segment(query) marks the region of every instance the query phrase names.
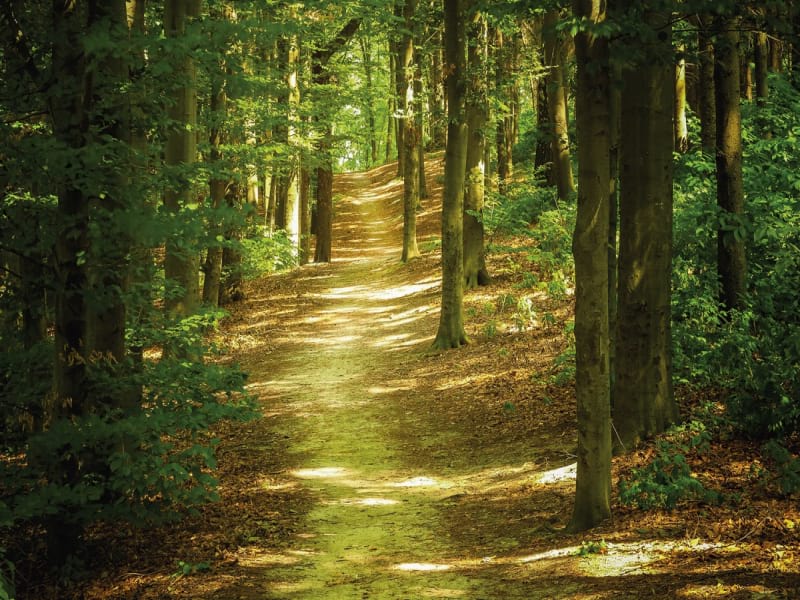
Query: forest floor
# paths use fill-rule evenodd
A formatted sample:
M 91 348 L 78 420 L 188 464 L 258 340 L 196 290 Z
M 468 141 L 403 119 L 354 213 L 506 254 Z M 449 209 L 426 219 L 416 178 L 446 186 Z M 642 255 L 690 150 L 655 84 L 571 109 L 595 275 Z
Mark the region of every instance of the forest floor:
M 735 442 L 713 447 L 695 468 L 712 483 L 744 493 L 737 504 L 679 506 L 675 512 L 641 512 L 615 505 L 613 521 L 582 535 L 566 535 L 574 489 L 575 413 L 571 384 L 559 383 L 553 361 L 566 347 L 564 328 L 571 315 L 569 298 L 559 302 L 518 287 L 524 271 L 537 268 L 519 254 L 491 254 L 492 286 L 469 292 L 465 301 L 470 346 L 443 353 L 428 352 L 437 328 L 440 291 L 439 221 L 442 154 L 428 161 L 430 198 L 419 213 L 420 258 L 405 266 L 400 260 L 402 182 L 394 177 L 394 166 L 337 177 L 334 260 L 251 282 L 246 300 L 235 306 L 220 335 L 235 361 L 249 371 L 249 391 L 257 398 L 264 416 L 251 422 L 218 427 L 221 501 L 182 523 L 143 533 L 98 528 L 92 541 L 100 567 L 93 580 L 72 591 L 73 597 L 91 599 L 323 600 L 601 598 L 735 598 L 800 597 L 800 517 L 796 499 L 772 497 L 749 479 L 752 447 Z M 654 454 L 650 446 L 615 460 L 613 481 Z M 510 300 L 530 295 L 538 323 Z M 41 589 L 38 598 L 68 596 Z

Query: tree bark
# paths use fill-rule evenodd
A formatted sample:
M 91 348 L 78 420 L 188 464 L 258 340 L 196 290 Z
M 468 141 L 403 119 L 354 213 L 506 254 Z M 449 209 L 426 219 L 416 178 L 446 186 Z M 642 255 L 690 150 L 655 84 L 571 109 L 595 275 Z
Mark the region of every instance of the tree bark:
M 711 32 L 712 23 L 710 17 L 702 16 L 697 19 L 698 27 L 698 42 L 700 67 L 698 88 L 699 92 L 699 113 L 701 128 L 701 143 L 703 151 L 711 154 L 715 152 L 716 146 L 716 116 L 714 67 L 715 61 L 715 53 L 713 39 Z
M 616 356 L 625 360 L 616 360 L 613 395 L 613 419 L 619 442 L 624 450 L 663 430 L 677 420 L 678 412 L 672 389 L 671 332 L 672 180 L 673 115 L 675 103 L 675 73 L 673 65 L 658 58 L 672 53 L 670 15 L 651 11 L 645 6 L 640 21 L 657 35 L 649 36 L 658 42 L 641 41 L 628 54 L 642 56 L 642 60 L 623 73 L 624 89 L 622 95 L 621 113 L 626 116 L 620 139 L 620 239 L 616 349 Z M 636 6 L 628 5 L 628 11 L 636 11 Z
M 468 135 L 466 161 L 466 190 L 464 204 L 463 229 L 464 243 L 464 283 L 466 290 L 489 284 L 490 279 L 485 263 L 484 230 L 482 213 L 484 204 L 484 181 L 485 177 L 484 156 L 486 137 L 485 131 L 488 119 L 488 103 L 486 86 L 487 70 L 486 52 L 487 34 L 485 17 L 479 12 L 469 15 L 467 72 L 468 86 L 466 93 L 466 116 Z
M 506 108 L 498 113 L 496 125 L 496 140 L 498 189 L 501 194 L 505 193 L 508 185 L 513 175 L 513 160 L 512 155 L 513 137 L 513 120 L 511 107 L 512 101 L 512 88 L 510 80 L 514 75 L 511 71 L 512 49 L 511 44 L 507 42 L 502 31 L 498 27 L 495 31 L 496 65 L 496 88 L 500 96 L 500 100 L 506 104 Z
M 718 257 L 718 273 L 721 284 L 721 301 L 727 309 L 741 308 L 746 290 L 746 270 L 745 247 L 742 237 L 734 234 L 744 214 L 744 195 L 742 169 L 741 113 L 739 99 L 739 37 L 737 20 L 718 17 L 714 21 L 716 37 L 715 51 L 716 57 L 714 70 L 716 98 L 716 158 L 717 202 L 725 217 L 726 227 L 720 228 L 717 235 Z
M 610 517 L 611 468 L 611 443 L 608 346 L 608 211 L 610 162 L 608 41 L 587 31 L 576 34 L 577 84 L 576 105 L 578 148 L 579 178 L 576 225 L 573 239 L 576 285 L 575 299 L 576 389 L 578 424 L 577 470 L 575 503 L 569 529 L 577 532 L 593 527 Z M 606 19 L 605 1 L 600 0 L 573 0 L 573 10 L 576 17 L 598 24 Z
M 555 180 L 559 198 L 563 201 L 567 201 L 574 190 L 574 185 L 570 154 L 568 131 L 567 102 L 564 81 L 564 61 L 562 43 L 556 30 L 559 19 L 559 10 L 549 10 L 544 19 L 543 30 L 545 64 L 549 70 L 546 79 L 549 119 L 549 136 L 551 141 L 552 173 Z
M 174 104 L 169 111 L 169 116 L 177 125 L 169 131 L 165 153 L 165 163 L 172 168 L 188 168 L 195 163 L 197 152 L 196 140 L 197 114 L 196 66 L 192 57 L 187 54 L 181 59 L 175 78 L 185 83 L 175 90 Z M 164 265 L 165 279 L 178 289 L 167 294 L 164 307 L 175 316 L 185 316 L 194 313 L 199 303 L 199 253 L 194 247 L 196 240 L 188 239 L 185 231 L 167 239 Z M 199 3 L 192 0 L 167 0 L 165 6 L 164 27 L 167 38 L 178 38 L 185 35 L 187 22 L 199 14 Z M 167 190 L 164 197 L 164 206 L 176 221 L 186 217 L 180 214 L 182 210 L 195 206 L 197 201 L 189 177 L 183 176 L 182 183 Z M 180 245 L 174 242 L 178 237 L 182 238 Z
M 414 16 L 418 0 L 405 0 L 403 6 L 404 32 L 398 45 L 398 67 L 403 79 L 403 92 L 401 98 L 403 153 L 403 173 L 404 183 L 403 206 L 403 236 L 402 261 L 407 262 L 419 256 L 416 235 L 416 210 L 419 203 L 419 159 L 418 146 L 420 142 L 415 113 L 417 106 L 414 87 L 415 64 L 414 59 Z
M 466 48 L 465 35 L 466 25 L 464 0 L 444 0 L 445 22 L 445 62 L 449 67 L 446 78 L 448 128 L 445 157 L 445 178 L 443 196 L 442 223 L 442 297 L 439 326 L 432 348 L 441 350 L 460 347 L 468 342 L 464 327 L 463 302 L 463 209 L 467 146 L 467 128 L 465 110 Z

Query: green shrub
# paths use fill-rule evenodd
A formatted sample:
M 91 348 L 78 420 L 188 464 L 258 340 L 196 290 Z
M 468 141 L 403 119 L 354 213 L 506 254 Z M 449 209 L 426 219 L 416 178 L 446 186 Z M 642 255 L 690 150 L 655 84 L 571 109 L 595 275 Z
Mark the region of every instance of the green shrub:
M 720 494 L 712 490 L 708 490 L 692 474 L 686 458 L 689 454 L 701 454 L 707 451 L 711 436 L 703 424 L 697 421 L 693 421 L 688 424 L 672 428 L 667 439 L 656 442 L 656 457 L 647 465 L 639 469 L 633 469 L 629 479 L 621 478 L 618 484 L 620 503 L 627 505 L 634 505 L 643 510 L 662 509 L 673 510 L 680 501 L 693 500 L 708 503 L 718 503 L 721 499 Z

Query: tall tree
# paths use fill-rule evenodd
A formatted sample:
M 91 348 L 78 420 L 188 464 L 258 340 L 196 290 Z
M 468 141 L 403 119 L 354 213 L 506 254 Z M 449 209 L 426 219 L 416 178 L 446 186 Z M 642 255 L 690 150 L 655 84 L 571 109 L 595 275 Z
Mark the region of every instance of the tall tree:
M 442 295 L 439 326 L 433 345 L 433 349 L 446 349 L 460 347 L 468 342 L 464 327 L 463 306 L 463 210 L 467 149 L 467 127 L 465 111 L 466 79 L 466 37 L 465 0 L 444 0 L 445 30 L 444 36 L 445 48 L 445 62 L 449 66 L 446 77 L 447 108 L 448 122 L 445 158 L 445 174 L 442 216 Z M 470 1 L 470 12 L 475 9 Z
M 743 236 L 737 235 L 744 213 L 744 192 L 742 170 L 741 110 L 739 103 L 740 82 L 739 23 L 737 19 L 719 15 L 714 19 L 715 49 L 714 77 L 716 97 L 716 159 L 717 201 L 725 220 L 718 231 L 717 239 L 718 253 L 717 257 L 722 302 L 728 309 L 741 307 L 746 289 L 746 262 Z
M 552 174 L 555 180 L 559 198 L 566 201 L 574 190 L 574 186 L 569 144 L 566 89 L 564 82 L 564 48 L 556 27 L 560 18 L 558 10 L 549 10 L 545 16 L 543 26 L 544 52 L 545 65 L 548 70 L 546 78 L 547 94 L 547 105 L 549 113 L 549 129 L 552 151 Z
M 332 124 L 327 116 L 320 125 L 321 132 L 317 144 L 317 158 L 319 162 L 316 172 L 317 179 L 316 196 L 316 230 L 315 262 L 330 262 L 332 255 L 333 197 L 332 189 L 333 179 L 333 166 L 330 154 L 332 133 Z M 324 89 L 331 85 L 331 76 L 329 64 L 334 55 L 344 47 L 360 28 L 361 18 L 352 18 L 341 28 L 335 37 L 326 44 L 312 53 L 312 81 L 315 85 Z
M 715 50 L 712 32 L 712 18 L 706 15 L 700 15 L 696 20 L 698 27 L 698 49 L 699 55 L 698 92 L 699 96 L 698 109 L 701 129 L 700 133 L 701 139 L 701 146 L 706 153 L 714 153 L 716 146 L 716 121 L 715 86 Z
M 172 184 L 164 194 L 164 206 L 175 218 L 191 219 L 189 209 L 197 204 L 196 195 L 188 171 L 197 160 L 197 71 L 194 59 L 185 42 L 188 21 L 199 16 L 200 0 L 167 0 L 165 5 L 164 24 L 166 36 L 182 45 L 176 68 L 176 79 L 179 83 L 173 92 L 174 102 L 168 114 L 174 124 L 169 133 L 165 153 L 165 163 L 176 172 Z M 180 240 L 176 237 L 167 241 L 164 267 L 166 280 L 177 288 L 167 293 L 165 306 L 176 315 L 185 316 L 195 311 L 199 303 L 199 275 L 200 263 L 195 241 L 188 235 L 182 235 Z M 184 233 L 188 234 L 189 228 Z
M 415 97 L 415 77 L 416 67 L 414 57 L 414 48 L 415 14 L 418 0 L 404 0 L 402 12 L 404 27 L 398 48 L 398 69 L 402 72 L 403 84 L 403 93 L 401 97 L 401 119 L 403 146 L 403 175 L 404 183 L 403 206 L 403 236 L 402 261 L 407 262 L 419 255 L 416 236 L 416 211 L 419 204 L 419 174 L 420 162 L 419 158 L 420 132 L 416 119 L 417 101 Z
M 618 296 L 616 342 L 616 355 L 613 397 L 615 429 L 622 444 L 627 447 L 663 430 L 678 417 L 672 386 L 671 321 L 672 187 L 673 115 L 675 100 L 675 71 L 671 41 L 670 15 L 653 10 L 649 4 L 628 0 L 620 4 L 626 15 L 636 14 L 642 33 L 628 41 L 626 55 L 635 57 L 621 75 L 625 85 L 621 99 L 621 113 L 626 116 L 620 139 L 620 248 L 618 270 Z
M 575 296 L 576 386 L 578 425 L 577 471 L 575 504 L 569 528 L 575 531 L 591 528 L 610 516 L 611 475 L 611 434 L 608 311 L 608 212 L 610 161 L 608 40 L 596 34 L 595 27 L 606 20 L 606 2 L 602 0 L 573 0 L 573 11 L 576 17 L 584 21 L 584 28 L 576 34 L 577 84 L 576 106 L 579 173 L 577 216 L 573 240 L 576 285 Z
M 476 11 L 469 16 L 466 105 L 466 116 L 468 132 L 466 163 L 466 190 L 464 202 L 463 232 L 464 240 L 464 273 L 465 287 L 469 289 L 482 285 L 487 285 L 490 280 L 485 261 L 484 232 L 483 220 L 485 167 L 484 156 L 488 116 L 486 47 L 487 43 L 487 27 L 485 18 L 480 12 Z
M 513 175 L 513 158 L 512 154 L 513 140 L 513 98 L 514 92 L 513 76 L 513 45 L 500 28 L 494 27 L 494 38 L 496 91 L 504 108 L 498 111 L 496 125 L 497 172 L 499 191 L 504 193 Z

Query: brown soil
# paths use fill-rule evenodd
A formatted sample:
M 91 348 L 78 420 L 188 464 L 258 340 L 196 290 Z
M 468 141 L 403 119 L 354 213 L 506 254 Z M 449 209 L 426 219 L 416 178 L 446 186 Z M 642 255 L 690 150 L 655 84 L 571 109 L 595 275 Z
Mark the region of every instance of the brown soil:
M 643 513 L 615 507 L 615 521 L 584 535 L 565 535 L 574 486 L 574 401 L 570 387 L 555 382 L 553 360 L 565 348 L 564 327 L 570 316 L 570 305 L 515 287 L 529 266 L 522 255 L 492 254 L 493 286 L 469 292 L 465 304 L 471 345 L 444 353 L 428 353 L 438 322 L 439 281 L 438 222 L 442 155 L 435 155 L 428 164 L 430 195 L 418 217 L 422 257 L 408 265 L 400 264 L 402 186 L 391 165 L 366 173 L 338 176 L 333 264 L 309 266 L 251 283 L 247 299 L 235 308 L 222 335 L 234 359 L 250 372 L 249 388 L 263 406 L 263 419 L 219 428 L 222 502 L 175 526 L 146 533 L 98 531 L 94 540 L 105 571 L 70 595 L 90 599 L 415 599 L 424 598 L 507 599 L 540 598 L 797 597 L 800 517 L 795 502 L 752 489 L 738 506 L 686 506 L 673 513 Z M 731 445 L 714 449 L 697 466 L 710 480 L 744 488 L 748 473 L 731 465 L 752 461 L 752 447 Z M 530 295 L 536 314 L 553 316 L 535 324 L 524 320 L 508 299 Z M 645 449 L 615 462 L 615 475 L 643 462 L 651 450 Z M 211 570 L 176 576 L 178 561 L 210 565 Z M 607 541 L 601 552 L 577 555 L 581 542 Z M 69 597 L 49 587 L 39 597 Z

